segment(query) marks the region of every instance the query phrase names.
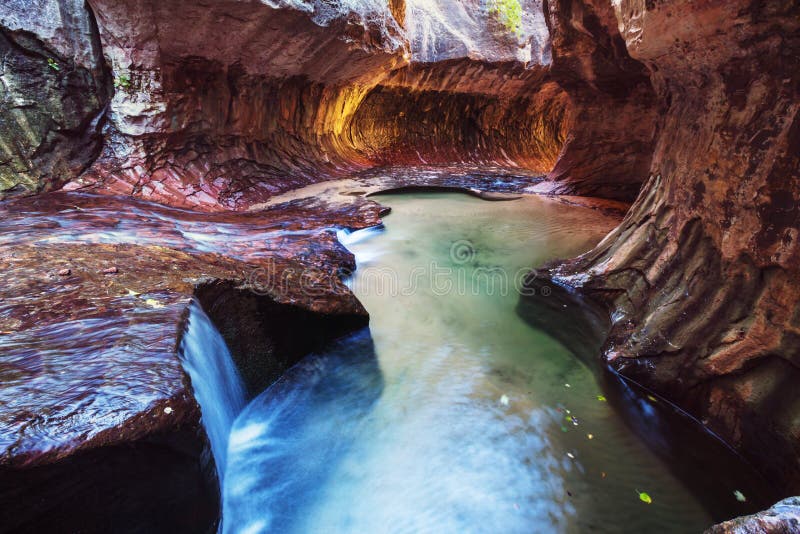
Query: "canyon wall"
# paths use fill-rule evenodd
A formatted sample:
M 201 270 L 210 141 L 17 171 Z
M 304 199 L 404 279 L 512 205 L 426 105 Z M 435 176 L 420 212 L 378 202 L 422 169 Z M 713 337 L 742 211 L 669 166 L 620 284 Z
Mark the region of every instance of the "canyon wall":
M 203 4 L 181 0 L 116 2 L 92 1 L 104 54 L 117 88 L 110 104 L 104 151 L 88 171 L 67 189 L 87 188 L 121 194 L 129 194 L 170 204 L 209 210 L 235 209 L 248 200 L 263 200 L 276 193 L 364 166 L 366 162 L 352 151 L 343 139 L 350 117 L 375 78 L 402 64 L 406 46 L 399 27 L 386 5 L 380 2 L 338 3 L 286 2 L 269 5 L 256 0 L 232 0 Z
M 646 184 L 623 223 L 593 251 L 552 269 L 549 274 L 562 283 L 583 289 L 609 304 L 613 325 L 604 356 L 614 369 L 646 386 L 689 411 L 758 466 L 770 480 L 794 491 L 800 490 L 800 395 L 794 385 L 800 378 L 800 246 L 798 242 L 800 187 L 800 5 L 789 2 L 622 0 L 615 9 L 629 53 L 647 67 L 663 113 Z
M 4 174 L 0 194 L 28 194 L 53 188 L 131 195 L 168 204 L 207 211 L 240 210 L 292 188 L 387 164 L 487 164 L 545 175 L 560 183 L 540 190 L 633 200 L 646 165 L 653 136 L 653 115 L 646 111 L 652 92 L 640 64 L 630 59 L 608 9 L 588 10 L 581 27 L 560 26 L 561 13 L 538 0 L 523 0 L 517 10 L 504 11 L 491 2 L 354 2 L 288 1 L 270 4 L 255 0 L 226 0 L 201 5 L 183 0 L 69 3 L 37 0 L 32 10 L 10 5 L 1 21 L 6 56 L 1 119 Z M 614 148 L 599 157 L 590 146 L 602 140 Z M 641 117 L 634 127 L 624 121 L 631 112 Z M 603 120 L 586 120 L 599 113 Z
M 569 95 L 573 107 L 568 137 L 558 160 L 548 177 L 551 183 L 539 190 L 546 192 L 595 196 L 624 200 L 634 200 L 650 164 L 657 128 L 658 107 L 648 74 L 643 65 L 630 57 L 610 2 L 606 0 L 551 0 L 544 5 L 553 41 L 553 56 L 552 75 Z
M 102 147 L 101 130 L 105 109 L 112 91 L 108 74 L 105 70 L 93 15 L 84 5 L 83 0 L 67 0 L 60 2 L 45 0 L 8 0 L 0 10 L 0 141 L 0 198 L 7 194 L 22 194 L 57 188 L 86 170 Z

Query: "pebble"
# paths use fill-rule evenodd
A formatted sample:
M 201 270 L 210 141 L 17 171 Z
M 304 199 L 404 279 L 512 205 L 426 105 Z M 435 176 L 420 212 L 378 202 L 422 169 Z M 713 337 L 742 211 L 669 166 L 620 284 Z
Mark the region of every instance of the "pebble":
M 68 276 L 71 274 L 71 270 L 67 268 L 57 271 L 59 272 L 56 273 L 60 276 Z
M 164 411 L 165 414 L 169 414 L 173 413 L 173 409 L 169 406 L 165 408 Z
M 116 274 L 119 272 L 117 267 L 115 266 L 111 267 L 110 267 L 103 270 L 102 271 L 103 274 Z

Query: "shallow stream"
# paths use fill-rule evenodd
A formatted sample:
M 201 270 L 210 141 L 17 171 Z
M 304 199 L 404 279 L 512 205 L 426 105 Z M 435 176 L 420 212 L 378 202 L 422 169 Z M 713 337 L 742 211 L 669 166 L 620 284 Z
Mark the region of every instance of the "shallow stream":
M 632 431 L 607 398 L 597 374 L 547 332 L 534 327 L 517 313 L 519 281 L 528 269 L 551 259 L 574 256 L 594 246 L 618 221 L 599 212 L 535 197 L 506 202 L 489 202 L 456 193 L 381 195 L 380 202 L 393 208 L 383 228 L 341 234 L 342 241 L 356 256 L 358 268 L 349 284 L 371 315 L 370 328 L 336 342 L 324 353 L 308 356 L 249 404 L 234 422 L 229 442 L 223 491 L 223 531 L 240 533 L 517 532 L 700 532 L 714 522 L 710 510 L 690 487 Z M 721 481 L 714 498 L 736 514 L 738 488 Z M 659 418 L 653 409 L 644 417 Z

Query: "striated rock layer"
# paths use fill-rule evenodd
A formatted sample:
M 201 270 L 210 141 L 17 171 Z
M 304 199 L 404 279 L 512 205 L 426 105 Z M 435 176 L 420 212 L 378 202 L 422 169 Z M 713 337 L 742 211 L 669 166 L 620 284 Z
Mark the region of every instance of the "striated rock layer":
M 200 4 L 183 0 L 89 1 L 88 6 L 39 0 L 27 14 L 16 4 L 3 9 L 9 14 L 0 21 L 5 36 L 30 35 L 42 41 L 36 62 L 9 44 L 14 60 L 7 63 L 5 107 L 0 115 L 12 134 L 1 163 L 8 168 L 0 188 L 6 195 L 59 187 L 127 195 L 207 211 L 238 210 L 295 187 L 339 177 L 376 165 L 474 163 L 536 171 L 559 183 L 542 191 L 597 195 L 631 201 L 646 167 L 653 135 L 650 87 L 641 65 L 629 59 L 609 8 L 587 11 L 580 26 L 562 26 L 562 9 L 537 0 L 520 1 L 519 20 L 486 1 L 339 2 L 228 0 Z M 599 141 L 614 147 L 599 157 L 590 148 Z M 64 68 L 49 63 L 58 53 L 68 58 Z M 633 128 L 627 117 L 634 112 L 640 119 Z M 29 122 L 37 126 L 17 140 Z M 30 99 L 29 82 L 41 97 Z M 27 169 L 24 179 L 16 178 L 23 166 Z M 57 129 L 63 139 L 49 140 Z
M 701 1 L 624 1 L 615 3 L 621 30 L 631 56 L 647 66 L 660 105 L 664 110 L 646 184 L 623 223 L 592 252 L 550 270 L 550 276 L 595 295 L 609 304 L 614 324 L 604 354 L 612 367 L 687 409 L 759 467 L 774 484 L 795 492 L 800 490 L 800 394 L 794 385 L 800 378 L 800 246 L 797 241 L 800 218 L 800 6 L 791 2 Z

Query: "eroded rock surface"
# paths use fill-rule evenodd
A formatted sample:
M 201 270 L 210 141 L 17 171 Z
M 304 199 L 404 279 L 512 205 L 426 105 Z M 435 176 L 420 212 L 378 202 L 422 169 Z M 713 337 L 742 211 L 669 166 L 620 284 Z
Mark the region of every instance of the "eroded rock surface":
M 680 404 L 758 465 L 772 482 L 793 491 L 800 491 L 800 428 L 797 417 L 800 401 L 797 388 L 800 326 L 797 282 L 800 278 L 800 208 L 800 77 L 800 12 L 796 3 L 776 2 L 712 1 L 622 1 L 616 11 L 630 55 L 646 64 L 664 112 L 650 168 L 650 177 L 624 222 L 593 251 L 554 269 L 551 274 L 566 284 L 581 287 L 610 304 L 614 324 L 604 353 L 611 366 Z
M 336 227 L 376 225 L 381 209 L 376 203 L 355 198 L 330 210 L 321 202 L 295 202 L 257 213 L 208 215 L 115 197 L 59 192 L 7 202 L 0 207 L 2 287 L 0 291 L 0 377 L 0 506 L 11 530 L 134 531 L 140 528 L 192 532 L 208 528 L 216 519 L 214 489 L 204 463 L 200 411 L 176 354 L 191 299 L 196 295 L 214 310 L 224 295 L 237 310 L 230 309 L 219 319 L 223 334 L 234 340 L 251 331 L 268 335 L 259 352 L 250 354 L 250 367 L 261 370 L 261 386 L 314 347 L 309 342 L 322 340 L 349 326 L 363 325 L 367 314 L 339 279 L 339 269 L 353 270 L 353 257 L 336 241 Z M 220 296 L 196 289 L 224 280 L 228 289 Z M 241 315 L 251 300 L 260 304 L 263 313 Z M 282 324 L 278 333 L 264 326 Z M 93 507 L 88 513 L 77 501 Z M 178 490 L 181 483 L 193 491 Z
M 103 71 L 105 87 L 115 86 L 108 105 L 102 153 L 83 157 L 84 166 L 74 172 L 45 176 L 39 187 L 54 187 L 71 178 L 68 188 L 130 195 L 206 211 L 241 209 L 293 188 L 381 164 L 435 164 L 459 162 L 501 165 L 544 173 L 552 168 L 566 139 L 570 141 L 570 155 L 549 178 L 565 182 L 551 191 L 585 194 L 589 191 L 613 198 L 632 199 L 639 178 L 628 160 L 647 141 L 653 126 L 642 110 L 647 101 L 646 80 L 633 68 L 616 31 L 605 19 L 591 30 L 621 57 L 614 65 L 593 67 L 588 88 L 564 67 L 576 39 L 558 38 L 554 49 L 550 29 L 562 36 L 557 17 L 547 19 L 548 7 L 537 0 L 527 0 L 508 13 L 491 2 L 458 3 L 453 1 L 376 3 L 288 3 L 271 6 L 252 0 L 197 5 L 184 1 L 117 3 L 90 1 L 98 26 L 92 29 L 94 67 Z M 589 165 L 584 138 L 598 140 L 615 137 L 619 149 Z M 593 180 L 605 186 L 569 186 L 568 163 L 593 167 L 577 185 Z M 594 131 L 575 125 L 590 111 L 607 114 Z M 619 128 L 619 119 L 632 111 L 642 115 L 639 128 Z M 40 14 L 51 26 L 59 21 L 46 15 L 54 6 L 44 3 Z M 29 19 L 18 24 L 27 32 L 44 33 Z M 91 110 L 97 107 L 90 95 L 75 102 Z M 77 132 L 95 135 L 101 119 Z M 75 6 L 64 6 L 61 13 L 74 17 Z M 635 137 L 637 145 L 625 149 L 626 141 Z M 623 101 L 634 92 L 633 105 Z
M 281 2 L 273 5 L 254 0 L 230 0 L 201 4 L 181 0 L 114 2 L 92 0 L 88 6 L 66 3 L 55 16 L 56 2 L 42 0 L 28 14 L 13 4 L 3 25 L 74 53 L 76 65 L 89 69 L 94 77 L 79 87 L 73 83 L 47 89 L 59 67 L 40 54 L 48 78 L 20 63 L 8 63 L 7 78 L 20 77 L 54 97 L 34 107 L 40 124 L 63 107 L 84 121 L 60 128 L 70 132 L 69 154 L 60 156 L 57 173 L 50 163 L 27 157 L 37 148 L 45 159 L 55 157 L 38 141 L 25 151 L 13 149 L 16 173 L 25 161 L 30 174 L 21 192 L 61 186 L 125 195 L 206 211 L 239 210 L 296 187 L 344 176 L 375 165 L 477 163 L 545 173 L 558 184 L 542 186 L 541 191 L 596 195 L 631 201 L 648 163 L 653 136 L 652 91 L 642 66 L 629 58 L 609 5 L 531 0 L 501 4 L 492 1 L 376 2 Z M 16 135 L 23 130 L 10 95 L 8 116 Z M 595 142 L 611 147 L 600 156 L 590 150 Z M 53 33 L 61 25 L 76 31 Z
M 604 0 L 551 0 L 544 5 L 553 41 L 553 62 L 551 73 L 570 97 L 572 109 L 568 126 L 569 133 L 559 158 L 548 177 L 551 182 L 543 184 L 542 191 L 597 196 L 621 200 L 632 200 L 636 195 L 650 164 L 658 123 L 658 109 L 648 73 L 641 63 L 630 57 L 611 2 Z
M 2 230 L 2 332 L 4 384 L 1 390 L 4 423 L 0 437 L 3 464 L 33 465 L 54 460 L 79 449 L 136 439 L 196 417 L 193 401 L 175 353 L 183 322 L 182 317 L 197 285 L 215 279 L 228 280 L 284 304 L 295 305 L 320 314 L 365 314 L 361 306 L 337 278 L 337 268 L 354 268 L 351 256 L 336 240 L 335 227 L 377 224 L 380 207 L 370 202 L 339 206 L 338 210 L 327 213 L 318 206 L 290 205 L 259 213 L 215 216 L 196 214 L 136 201 L 73 193 L 55 193 L 5 204 L 0 219 Z

